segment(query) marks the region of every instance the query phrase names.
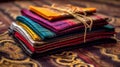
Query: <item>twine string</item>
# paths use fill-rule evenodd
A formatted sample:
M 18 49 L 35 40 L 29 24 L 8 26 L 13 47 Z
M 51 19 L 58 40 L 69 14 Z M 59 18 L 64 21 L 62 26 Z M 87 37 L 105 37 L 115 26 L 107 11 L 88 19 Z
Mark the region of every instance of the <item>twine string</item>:
M 44 7 L 46 7 L 54 9 L 67 13 L 71 15 L 76 19 L 80 21 L 84 26 L 85 27 L 84 34 L 84 42 L 86 42 L 87 29 L 89 28 L 90 31 L 92 29 L 93 21 L 91 18 L 86 16 L 86 12 L 84 10 L 83 13 L 84 15 L 76 13 L 74 12 L 78 11 L 79 7 L 77 7 L 71 10 L 69 8 L 68 10 L 57 7 L 55 7 L 55 4 L 52 4 L 52 6 L 48 6 L 44 5 Z M 86 19 L 90 20 L 90 24 L 88 24 L 86 20 L 84 19 Z

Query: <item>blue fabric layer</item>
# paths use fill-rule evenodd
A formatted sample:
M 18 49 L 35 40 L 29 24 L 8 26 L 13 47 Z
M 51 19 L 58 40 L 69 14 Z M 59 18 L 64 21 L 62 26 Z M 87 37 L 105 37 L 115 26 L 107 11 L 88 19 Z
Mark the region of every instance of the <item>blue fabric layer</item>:
M 42 40 L 49 38 L 55 37 L 57 35 L 55 33 L 45 28 L 39 24 L 24 16 L 17 16 L 16 20 L 22 22 L 23 23 L 33 30 L 36 34 L 42 38 Z

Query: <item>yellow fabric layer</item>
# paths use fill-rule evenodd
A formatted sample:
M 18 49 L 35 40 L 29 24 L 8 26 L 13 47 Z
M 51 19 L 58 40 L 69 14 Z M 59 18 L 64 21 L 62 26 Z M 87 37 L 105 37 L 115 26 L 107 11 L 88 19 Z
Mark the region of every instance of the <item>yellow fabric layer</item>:
M 38 41 L 42 39 L 35 33 L 34 34 L 34 30 L 33 32 L 29 27 L 24 24 L 20 22 L 17 22 L 17 24 L 26 30 L 26 31 L 31 37 L 34 41 Z
M 46 19 L 51 20 L 57 19 L 65 16 L 66 15 L 68 15 L 66 13 L 59 11 L 55 10 L 45 7 L 44 7 L 30 6 L 29 9 L 39 15 Z M 91 13 L 96 12 L 96 8 L 80 8 L 76 7 L 77 11 L 77 12 L 81 13 L 88 12 L 90 13 L 91 11 Z M 74 10 L 76 8 L 72 9 L 74 8 L 70 8 L 70 10 Z
M 30 6 L 29 9 L 39 15 L 45 18 L 46 19 L 51 20 L 56 18 L 60 16 L 61 14 L 61 13 L 53 11 L 53 10 L 43 7 L 40 7 Z

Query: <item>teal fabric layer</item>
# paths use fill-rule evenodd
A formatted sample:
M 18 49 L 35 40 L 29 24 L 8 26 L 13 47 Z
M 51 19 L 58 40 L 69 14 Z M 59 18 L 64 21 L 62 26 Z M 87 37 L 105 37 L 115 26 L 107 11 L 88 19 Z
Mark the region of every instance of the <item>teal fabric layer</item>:
M 16 20 L 22 22 L 23 23 L 33 30 L 36 34 L 42 38 L 42 40 L 49 38 L 55 37 L 57 35 L 55 33 L 45 28 L 39 24 L 24 16 L 17 16 Z

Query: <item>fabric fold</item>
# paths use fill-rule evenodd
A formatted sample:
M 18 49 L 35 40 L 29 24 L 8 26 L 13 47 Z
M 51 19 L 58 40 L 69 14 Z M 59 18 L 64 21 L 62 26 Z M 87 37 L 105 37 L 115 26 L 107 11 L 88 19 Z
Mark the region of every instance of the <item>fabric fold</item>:
M 33 47 L 33 44 L 39 44 L 37 43 L 42 44 L 42 42 L 40 41 L 34 41 L 29 34 L 30 33 L 26 33 L 28 32 L 23 28 L 15 23 L 12 23 L 10 27 L 10 29 L 14 30 L 15 31 L 16 31 L 22 35 L 23 35 L 23 36 Z
M 26 25 L 20 22 L 16 22 L 17 24 L 26 30 L 26 31 L 31 37 L 34 41 L 40 41 L 42 39 L 34 32 L 32 31 L 34 30 L 32 30 Z
M 36 53 L 40 53 L 48 51 L 55 49 L 64 47 L 71 46 L 79 45 L 84 43 L 83 38 L 83 36 L 84 38 L 83 33 L 79 32 L 77 32 L 73 34 L 66 35 L 54 38 L 49 40 L 42 41 L 40 41 L 45 43 L 41 44 L 33 44 L 33 47 L 28 41 L 30 40 L 28 40 L 24 37 L 25 36 L 19 33 L 21 32 L 15 31 L 16 32 L 12 35 L 14 36 L 20 40 L 24 43 L 26 47 L 34 53 L 35 50 Z M 90 41 L 98 40 L 101 39 L 106 38 L 110 38 L 115 34 L 114 29 L 112 26 L 108 25 L 107 25 L 102 28 L 97 30 L 93 30 L 91 33 L 90 31 L 88 35 L 87 33 L 86 42 L 86 43 Z M 34 52 L 33 50 L 34 48 Z
M 53 32 L 52 32 L 49 30 L 43 27 L 37 23 L 24 16 L 18 16 L 16 19 L 16 20 L 21 22 L 21 23 L 25 24 L 30 28 L 40 37 L 41 37 L 42 40 L 56 36 L 57 35 Z
M 32 48 L 30 48 L 31 45 L 27 43 L 29 42 L 25 42 L 28 40 L 25 40 L 24 36 L 23 38 L 21 34 L 18 34 L 16 31 L 15 36 L 16 37 L 20 40 L 25 43 L 25 45 L 30 49 L 28 50 L 32 50 L 34 48 L 35 50 L 35 52 L 40 53 L 44 52 L 55 49 L 68 46 L 72 46 L 81 44 L 85 43 L 84 42 L 82 38 L 84 37 L 78 37 L 66 40 L 62 41 L 60 41 L 53 43 L 49 43 L 45 44 L 42 46 L 37 46 Z M 95 35 L 95 33 L 92 34 L 88 37 L 87 38 L 86 42 L 87 40 L 86 44 L 88 41 L 93 41 L 99 39 L 105 38 L 109 38 L 114 34 L 112 32 L 110 33 L 99 34 Z M 34 53 L 34 52 L 33 51 L 33 53 Z
M 62 20 L 51 22 L 46 20 L 42 18 L 36 14 L 33 13 L 26 9 L 22 9 L 24 10 L 21 10 L 22 15 L 23 15 L 29 18 L 37 23 L 38 23 L 43 26 L 56 33 L 57 34 L 63 34 L 66 32 L 64 31 L 71 32 L 75 30 L 79 30 L 77 29 L 81 30 L 79 29 L 84 29 L 84 25 L 79 21 L 75 19 L 68 19 Z M 100 27 L 109 23 L 105 20 L 109 19 L 107 17 L 102 15 L 97 14 L 90 17 L 93 19 L 93 27 L 95 27 L 95 25 L 99 25 L 97 27 L 99 26 Z M 90 23 L 89 20 L 85 20 L 89 22 L 87 23 Z
M 30 6 L 29 9 L 33 12 L 39 15 L 40 16 L 41 16 L 46 19 L 50 21 L 53 20 L 60 19 L 61 18 L 70 17 L 70 15 L 67 13 L 60 11 L 50 8 L 50 6 L 46 6 L 45 8 L 45 6 L 41 7 L 34 6 Z M 80 14 L 84 14 L 84 12 L 88 14 L 89 13 L 95 13 L 96 12 L 96 8 L 84 8 L 74 7 L 76 6 L 72 7 L 74 6 L 68 7 L 66 9 L 65 5 L 64 8 L 58 7 L 59 8 L 72 11 L 74 10 L 74 12 Z M 76 11 L 75 12 L 75 10 L 76 10 Z M 71 16 L 71 17 L 72 17 L 73 16 Z
M 42 7 L 33 6 L 29 6 L 29 9 L 22 9 L 21 12 L 22 16 L 17 16 L 16 18 L 16 22 L 13 22 L 10 27 L 9 30 L 9 35 L 13 37 L 13 38 L 18 44 L 27 54 L 31 56 L 35 54 L 42 54 L 42 53 L 54 51 L 55 52 L 59 50 L 70 49 L 81 47 L 91 46 L 90 45 L 90 44 L 94 45 L 95 44 L 106 43 L 113 42 L 111 41 L 116 42 L 115 38 L 114 40 L 113 38 L 116 33 L 115 30 L 115 28 L 109 24 L 109 17 L 105 15 L 97 13 L 96 12 L 96 8 L 83 8 L 71 5 L 66 5 L 61 6 L 53 4 L 52 6 L 43 5 Z

